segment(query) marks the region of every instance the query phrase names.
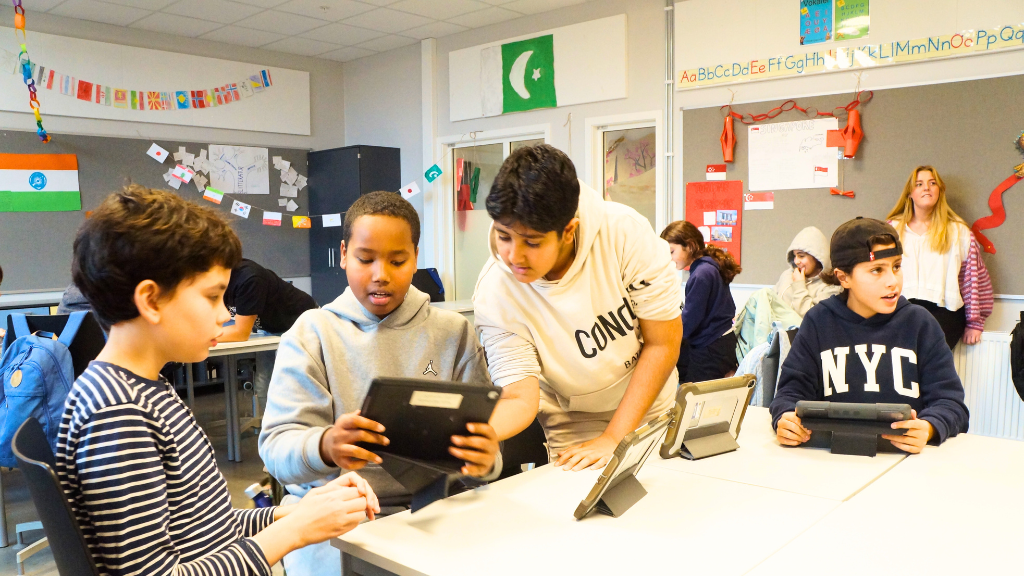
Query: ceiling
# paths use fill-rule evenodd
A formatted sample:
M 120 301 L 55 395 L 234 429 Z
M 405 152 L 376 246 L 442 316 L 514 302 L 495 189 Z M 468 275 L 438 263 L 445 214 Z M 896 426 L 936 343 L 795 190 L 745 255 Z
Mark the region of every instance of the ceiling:
M 575 4 L 582 4 L 588 0 L 22 0 L 26 10 L 156 32 L 338 61 L 347 61 L 413 44 L 424 38 L 437 38 Z

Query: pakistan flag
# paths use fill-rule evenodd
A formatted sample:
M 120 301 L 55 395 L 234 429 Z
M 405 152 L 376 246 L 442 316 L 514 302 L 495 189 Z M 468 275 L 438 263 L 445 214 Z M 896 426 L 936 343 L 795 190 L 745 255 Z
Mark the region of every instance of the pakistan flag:
M 548 35 L 487 48 L 481 51 L 481 74 L 483 114 L 489 116 L 535 109 L 557 107 L 555 83 L 553 36 Z

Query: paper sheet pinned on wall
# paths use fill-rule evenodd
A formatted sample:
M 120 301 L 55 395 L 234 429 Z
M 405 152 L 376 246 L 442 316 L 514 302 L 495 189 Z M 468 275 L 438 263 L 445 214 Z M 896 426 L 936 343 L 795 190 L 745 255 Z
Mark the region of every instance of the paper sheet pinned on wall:
M 289 212 L 293 212 L 299 208 L 298 204 L 293 200 L 289 200 L 286 206 L 286 210 Z
M 173 158 L 174 158 L 176 162 L 181 162 L 187 152 L 185 147 L 181 146 L 176 153 L 173 154 Z
M 297 187 L 287 184 L 281 184 L 280 195 L 284 197 L 294 198 L 297 197 Z
M 308 181 L 306 177 L 300 174 L 296 177 L 295 186 L 298 190 L 302 190 L 306 186 Z
M 286 171 L 282 171 L 282 181 L 290 185 L 294 184 L 296 182 L 298 175 L 294 168 L 289 167 Z
M 236 200 L 232 203 L 231 213 L 244 218 L 248 218 L 251 210 L 251 206 Z
M 158 162 L 162 163 L 169 157 L 168 151 L 164 149 L 155 143 L 153 143 L 147 153 L 151 157 L 158 161 Z
M 717 211 L 704 211 L 703 214 L 703 222 L 705 226 L 715 225 L 716 223 Z
M 278 199 L 279 207 L 283 207 L 287 205 L 288 201 L 288 199 L 286 198 L 281 198 L 283 199 Z
M 701 226 L 697 228 L 701 233 L 703 237 L 705 243 L 710 242 L 711 238 L 711 232 L 710 227 L 706 226 Z
M 280 160 L 277 167 L 280 171 L 286 172 L 291 168 L 290 161 Z

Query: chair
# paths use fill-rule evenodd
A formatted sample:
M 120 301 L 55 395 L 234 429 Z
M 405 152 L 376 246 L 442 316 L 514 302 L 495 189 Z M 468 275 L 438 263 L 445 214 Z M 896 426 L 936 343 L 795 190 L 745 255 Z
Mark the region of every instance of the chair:
M 429 296 L 431 302 L 445 302 L 445 291 L 439 275 L 436 268 L 427 268 L 425 269 L 418 269 L 413 278 L 412 283 L 415 287 Z
M 762 366 L 763 386 L 761 407 L 770 407 L 775 394 L 781 366 L 781 351 L 782 347 L 781 342 L 783 338 L 787 338 L 790 345 L 796 337 L 798 329 L 793 329 L 788 331 L 778 333 L 772 342 L 767 353 L 762 361 Z
M 518 434 L 502 442 L 501 449 L 503 464 L 503 468 L 499 479 L 503 479 L 529 469 L 536 465 L 542 465 L 550 461 L 546 445 L 546 438 L 539 421 L 535 419 L 527 428 Z
M 19 428 L 14 437 L 12 449 L 19 466 L 25 476 L 33 501 L 42 521 L 42 527 L 50 544 L 58 572 L 62 576 L 99 576 L 98 572 L 79 525 L 68 503 L 55 471 L 55 460 L 41 426 L 34 418 L 29 418 Z M 19 560 L 19 574 L 24 574 L 24 564 Z
M 93 314 L 89 313 L 85 317 L 79 330 L 69 349 L 72 359 L 74 377 L 77 378 L 98 355 L 105 343 L 106 336 Z M 42 331 L 57 334 L 61 333 L 68 320 L 68 314 L 46 316 L 40 315 L 25 316 L 29 327 L 32 332 Z M 6 515 L 6 504 L 3 491 L 3 472 L 0 468 L 0 547 L 6 547 L 10 545 Z M 47 538 L 43 538 L 17 553 L 19 568 L 23 565 L 24 560 L 46 547 Z M 30 531 L 39 530 L 43 528 L 39 521 L 18 524 L 15 528 L 18 544 L 24 544 L 23 533 Z M 7 317 L 7 330 L 3 343 L 4 351 L 15 340 L 13 317 Z

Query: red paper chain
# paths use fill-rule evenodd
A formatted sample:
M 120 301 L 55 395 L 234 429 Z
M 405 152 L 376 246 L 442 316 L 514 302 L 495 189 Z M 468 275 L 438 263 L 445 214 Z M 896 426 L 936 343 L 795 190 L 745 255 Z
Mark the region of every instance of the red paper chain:
M 730 116 L 745 124 L 750 124 L 776 118 L 781 114 L 795 109 L 809 116 L 839 117 L 845 115 L 859 106 L 871 100 L 873 96 L 873 91 L 860 91 L 852 101 L 845 106 L 839 106 L 828 112 L 821 112 L 813 107 L 804 108 L 797 105 L 795 100 L 789 100 L 763 114 L 742 114 L 734 112 L 731 105 L 722 106 L 721 110 L 725 111 L 725 116 Z

